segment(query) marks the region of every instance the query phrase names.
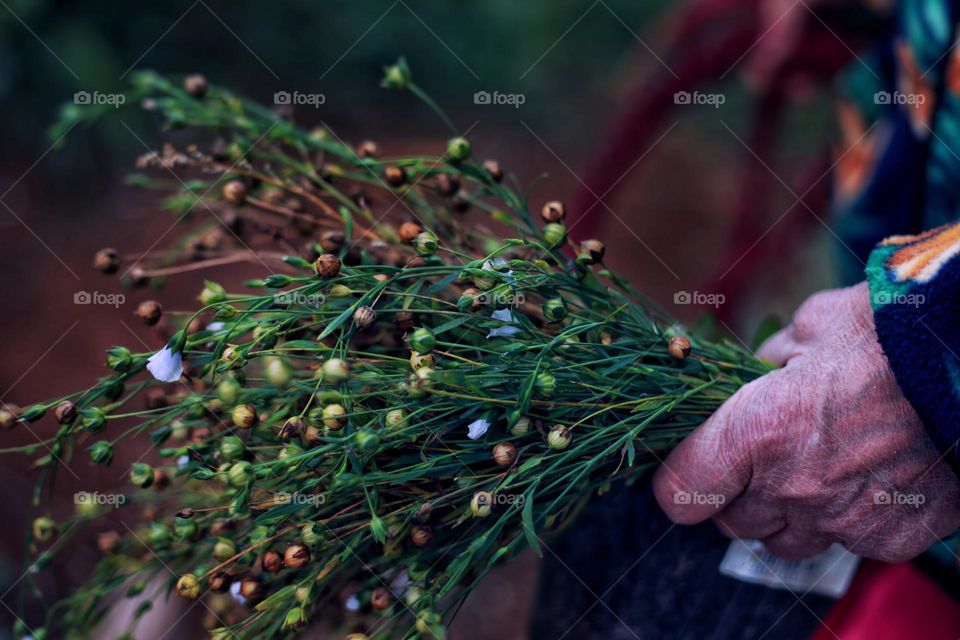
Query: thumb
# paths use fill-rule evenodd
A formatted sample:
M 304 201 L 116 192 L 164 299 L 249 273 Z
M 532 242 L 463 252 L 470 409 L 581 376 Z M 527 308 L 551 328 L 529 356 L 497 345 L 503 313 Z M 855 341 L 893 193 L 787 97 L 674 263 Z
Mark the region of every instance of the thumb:
M 660 506 L 671 520 L 679 524 L 695 524 L 716 515 L 744 491 L 751 477 L 752 467 L 748 445 L 737 434 L 743 415 L 741 407 L 750 406 L 743 401 L 750 389 L 757 381 L 741 389 L 723 404 L 707 421 L 677 446 L 657 470 L 653 479 L 654 494 Z

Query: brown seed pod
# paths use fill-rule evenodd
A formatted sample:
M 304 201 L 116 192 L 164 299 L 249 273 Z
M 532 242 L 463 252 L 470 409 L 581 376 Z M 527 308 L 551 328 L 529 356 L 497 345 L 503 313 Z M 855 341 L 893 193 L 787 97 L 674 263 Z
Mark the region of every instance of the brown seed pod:
M 97 546 L 100 552 L 104 554 L 111 553 L 116 550 L 120 540 L 120 536 L 118 532 L 114 530 L 102 532 L 97 535 Z
M 153 469 L 153 481 L 151 486 L 156 490 L 162 490 L 168 487 L 170 483 L 169 476 L 163 471 L 159 469 Z
M 345 242 L 345 236 L 343 232 L 334 230 L 329 230 L 322 233 L 319 244 L 324 251 L 331 254 L 339 252 Z
M 691 343 L 689 339 L 683 336 L 675 336 L 670 338 L 668 345 L 668 353 L 674 358 L 681 361 L 688 357 L 691 351 Z
M 305 545 L 298 543 L 293 543 L 284 551 L 283 560 L 285 566 L 292 569 L 298 569 L 308 564 L 310 560 L 310 553 Z
M 232 180 L 224 184 L 222 191 L 223 198 L 228 202 L 235 205 L 240 205 L 244 203 L 248 192 L 246 185 L 241 180 Z
M 418 547 L 423 547 L 430 543 L 433 536 L 432 529 L 429 525 L 416 525 L 411 528 L 410 534 L 410 538 L 413 544 Z
M 186 519 L 191 519 L 194 515 L 194 510 L 188 507 L 183 509 L 182 509 L 175 514 L 177 518 Z
M 544 205 L 541 211 L 541 216 L 545 222 L 552 223 L 558 222 L 563 220 L 566 214 L 565 205 L 559 201 L 550 201 Z
M 232 576 L 225 572 L 220 571 L 213 574 L 209 579 L 209 586 L 210 590 L 216 593 L 223 593 L 229 590 L 229 588 L 232 583 Z
M 280 429 L 279 436 L 282 440 L 289 440 L 299 438 L 303 432 L 304 428 L 304 421 L 299 417 L 293 417 L 288 419 Z
M 252 428 L 258 421 L 258 415 L 254 406 L 249 404 L 242 404 L 235 407 L 231 410 L 231 420 L 233 424 L 239 428 L 246 429 Z
M 20 408 L 16 405 L 9 403 L 3 403 L 0 407 L 0 429 L 11 429 L 15 427 L 19 418 Z
M 263 585 L 260 580 L 252 576 L 245 576 L 241 582 L 240 594 L 245 598 L 252 600 L 259 599 L 263 592 Z
M 504 174 L 499 164 L 496 160 L 488 159 L 483 162 L 484 169 L 489 173 L 492 180 L 499 183 L 503 180 Z
M 77 415 L 76 405 L 71 401 L 66 400 L 59 403 L 54 410 L 54 415 L 58 423 L 63 424 L 67 424 L 73 422 Z
M 271 573 L 278 573 L 284 566 L 284 559 L 279 552 L 273 550 L 269 550 L 264 553 L 261 562 L 261 566 L 264 571 Z
M 137 308 L 135 314 L 148 326 L 153 326 L 157 324 L 162 316 L 162 306 L 156 300 L 147 300 L 140 303 Z
M 150 281 L 144 269 L 138 266 L 134 266 L 129 270 L 128 275 L 130 279 L 130 283 L 132 286 L 137 288 L 145 286 Z
M 184 80 L 184 90 L 194 98 L 201 98 L 205 96 L 208 88 L 208 83 L 206 77 L 200 74 L 190 74 Z
M 363 329 L 368 327 L 373 324 L 376 318 L 376 313 L 372 307 L 366 306 L 361 306 L 354 311 L 353 320 L 357 327 Z
M 423 230 L 421 226 L 414 222 L 408 221 L 401 224 L 399 228 L 399 234 L 400 238 L 404 243 L 408 244 L 412 243 Z
M 586 258 L 587 264 L 594 264 L 602 262 L 605 254 L 605 246 L 601 241 L 594 239 L 589 239 L 582 242 L 580 246 L 582 257 Z
M 95 254 L 93 263 L 94 268 L 106 274 L 110 274 L 114 273 L 118 270 L 120 262 L 118 253 L 115 249 L 107 247 L 100 250 Z
M 409 311 L 400 311 L 394 315 L 394 323 L 397 328 L 402 331 L 409 331 L 413 329 L 415 322 L 414 314 Z
M 341 262 L 338 257 L 330 253 L 325 253 L 318 258 L 315 263 L 315 269 L 318 276 L 325 279 L 335 278 L 340 273 L 341 267 Z
M 499 443 L 493 447 L 492 456 L 497 465 L 503 467 L 511 466 L 517 457 L 517 451 L 515 446 L 510 443 Z
M 384 176 L 387 183 L 392 186 L 397 187 L 403 185 L 406 180 L 406 173 L 401 167 L 393 166 L 387 166 L 384 171 Z
M 390 606 L 392 599 L 389 590 L 384 587 L 377 587 L 372 590 L 370 597 L 370 605 L 375 610 L 381 611 L 386 609 Z
M 449 197 L 454 195 L 460 190 L 460 177 L 454 174 L 441 173 L 436 176 L 436 188 L 441 195 Z
M 358 145 L 356 152 L 360 158 L 376 158 L 380 156 L 381 151 L 379 146 L 376 142 L 369 140 L 365 140 Z

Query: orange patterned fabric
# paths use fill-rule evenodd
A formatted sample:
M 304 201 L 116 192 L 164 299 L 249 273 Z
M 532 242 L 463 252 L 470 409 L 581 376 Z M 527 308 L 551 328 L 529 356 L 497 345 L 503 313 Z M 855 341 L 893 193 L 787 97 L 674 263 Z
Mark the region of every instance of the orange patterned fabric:
M 890 255 L 887 262 L 888 268 L 894 272 L 898 281 L 903 282 L 910 280 L 918 282 L 929 282 L 949 259 L 960 253 L 960 224 L 943 226 L 914 236 L 893 236 L 883 241 L 882 246 L 902 246 Z

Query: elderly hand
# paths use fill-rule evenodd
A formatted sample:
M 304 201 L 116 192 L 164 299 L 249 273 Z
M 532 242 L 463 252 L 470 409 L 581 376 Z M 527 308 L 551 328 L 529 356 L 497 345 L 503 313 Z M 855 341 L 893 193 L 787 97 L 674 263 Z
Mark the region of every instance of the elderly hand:
M 784 366 L 743 387 L 666 459 L 654 478 L 655 497 L 668 516 L 679 524 L 694 524 L 711 517 L 731 537 L 761 539 L 772 553 L 793 559 L 817 554 L 836 541 L 862 556 L 893 562 L 911 559 L 960 525 L 960 480 L 937 454 L 916 413 L 900 391 L 876 337 L 866 284 L 815 294 L 800 307 L 790 325 L 763 344 L 757 355 Z

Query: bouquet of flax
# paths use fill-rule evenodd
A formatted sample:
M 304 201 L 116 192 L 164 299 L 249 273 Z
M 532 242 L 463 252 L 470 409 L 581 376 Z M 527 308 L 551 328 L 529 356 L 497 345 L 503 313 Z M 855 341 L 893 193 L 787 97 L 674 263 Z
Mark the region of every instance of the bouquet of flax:
M 168 145 L 139 159 L 135 184 L 174 190 L 163 204 L 187 222 L 175 246 L 126 265 L 114 249 L 99 251 L 95 265 L 134 286 L 184 271 L 243 261 L 261 262 L 266 276 L 233 293 L 207 281 L 194 314 L 167 313 L 168 345 L 156 353 L 115 347 L 107 352 L 108 375 L 82 391 L 20 409 L 8 407 L 2 417 L 9 424 L 38 422 L 48 413 L 61 425 L 50 439 L 28 448 L 39 474 L 28 563 L 41 568 L 110 510 L 90 501 L 69 514 L 55 513 L 46 499 L 59 467 L 73 455 L 107 466 L 125 439 L 138 438 L 154 447 L 128 470 L 132 487 L 120 511 L 141 510 L 128 527 L 98 535 L 102 560 L 82 588 L 52 606 L 35 636 L 92 637 L 118 598 L 141 598 L 135 619 L 168 594 L 203 602 L 214 613 L 213 638 L 294 637 L 313 622 L 351 639 L 445 637 L 444 626 L 474 586 L 492 567 L 564 526 L 587 501 L 616 481 L 635 481 L 741 386 L 769 369 L 743 348 L 690 336 L 603 265 L 604 247 L 594 239 L 575 246 L 568 240 L 563 203 L 547 202 L 534 217 L 522 191 L 509 187 L 496 161 L 474 162 L 469 140 L 455 135 L 441 155 L 382 158 L 376 143 L 346 144 L 328 129 L 301 130 L 285 117 L 191 76 L 178 83 L 148 71 L 135 75 L 130 99 L 157 114 L 170 129 L 187 129 L 197 144 Z M 384 86 L 410 90 L 451 123 L 415 83 L 403 60 L 387 68 Z M 157 302 L 145 302 L 136 311 L 148 325 L 165 315 Z M 70 105 L 60 127 L 99 115 Z

